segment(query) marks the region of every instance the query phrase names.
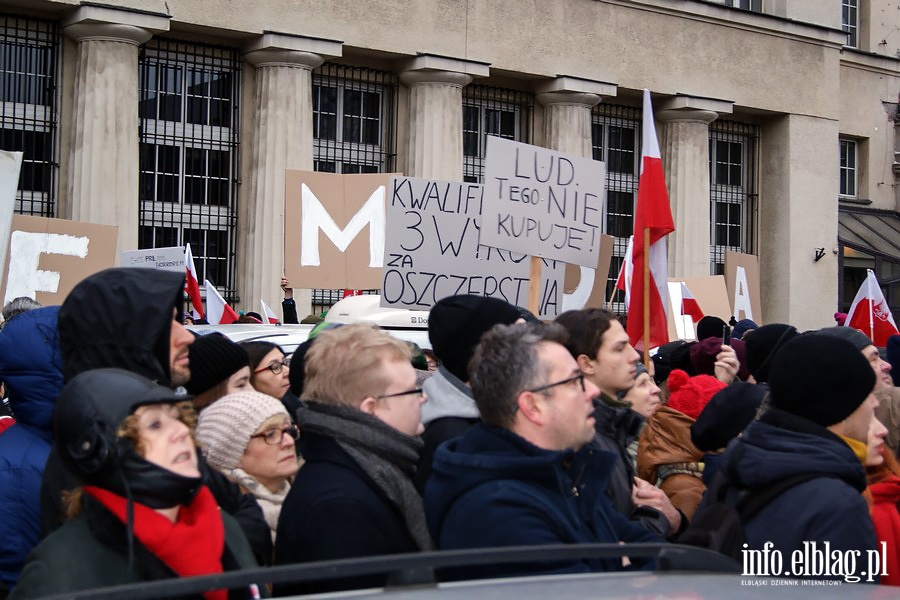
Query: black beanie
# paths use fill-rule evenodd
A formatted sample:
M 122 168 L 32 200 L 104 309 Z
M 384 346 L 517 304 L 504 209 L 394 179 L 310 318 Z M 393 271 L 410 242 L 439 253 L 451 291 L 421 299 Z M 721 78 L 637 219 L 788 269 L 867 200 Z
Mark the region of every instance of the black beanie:
M 249 366 L 249 359 L 246 350 L 223 335 L 218 333 L 210 333 L 199 337 L 189 346 L 190 378 L 185 387 L 192 395 L 198 395 L 209 390 L 232 375 L 244 366 Z
M 445 298 L 439 301 L 431 308 L 428 323 L 429 338 L 434 353 L 444 367 L 462 381 L 469 381 L 467 366 L 482 335 L 497 324 L 512 324 L 522 317 L 518 309 L 505 301 L 494 298 L 470 295 L 458 295 Z
M 875 373 L 862 353 L 849 342 L 843 339 L 817 333 L 812 333 L 799 336 L 784 344 L 771 360 L 769 379 L 772 406 L 827 427 L 843 421 L 859 407 L 873 390 L 876 382 Z
M 766 386 L 742 382 L 736 382 L 716 393 L 707 404 L 690 428 L 691 432 L 691 439 L 696 447 L 703 452 L 712 452 L 724 447 L 753 421 L 766 393 Z
M 719 317 L 711 316 L 705 316 L 697 323 L 696 332 L 696 337 L 699 342 L 710 337 L 715 337 L 722 338 L 724 328 L 727 328 L 727 323 Z M 732 330 L 728 328 L 729 333 Z
M 768 381 L 772 358 L 781 346 L 800 334 L 795 327 L 786 324 L 774 323 L 763 326 L 751 331 L 746 332 L 742 339 L 745 345 L 745 356 L 747 367 L 757 383 Z
M 843 339 L 854 345 L 860 352 L 869 346 L 873 345 L 872 340 L 862 332 L 852 327 L 840 326 L 832 326 L 815 331 L 817 334 L 826 335 Z

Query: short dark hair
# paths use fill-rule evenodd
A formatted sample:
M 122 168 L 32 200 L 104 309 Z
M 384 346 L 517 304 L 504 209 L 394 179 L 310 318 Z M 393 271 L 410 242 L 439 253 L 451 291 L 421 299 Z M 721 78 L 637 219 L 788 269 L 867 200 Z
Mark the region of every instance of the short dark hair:
M 564 345 L 575 359 L 582 354 L 591 358 L 595 358 L 601 345 L 603 336 L 610 327 L 612 322 L 616 320 L 616 315 L 609 310 L 597 308 L 583 308 L 585 309 L 567 311 L 559 315 L 554 322 L 565 328 L 569 335 L 568 340 Z
M 547 367 L 539 364 L 537 346 L 543 342 L 554 342 L 564 345 L 567 335 L 564 328 L 555 324 L 531 323 L 517 323 L 509 325 L 496 325 L 483 335 L 469 364 L 470 384 L 483 422 L 489 425 L 509 429 L 518 408 L 517 398 L 522 391 L 534 386 L 548 376 Z

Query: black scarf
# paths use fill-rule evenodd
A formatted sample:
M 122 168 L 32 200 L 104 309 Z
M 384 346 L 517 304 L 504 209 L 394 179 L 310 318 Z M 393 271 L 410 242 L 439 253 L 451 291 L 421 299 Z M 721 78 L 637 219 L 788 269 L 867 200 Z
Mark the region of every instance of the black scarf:
M 377 418 L 352 407 L 311 401 L 297 411 L 298 422 L 304 431 L 332 438 L 364 471 L 402 514 L 407 527 L 420 550 L 432 550 L 434 546 L 428 533 L 422 500 L 415 488 L 412 480 L 423 444 L 420 438 L 405 435 Z

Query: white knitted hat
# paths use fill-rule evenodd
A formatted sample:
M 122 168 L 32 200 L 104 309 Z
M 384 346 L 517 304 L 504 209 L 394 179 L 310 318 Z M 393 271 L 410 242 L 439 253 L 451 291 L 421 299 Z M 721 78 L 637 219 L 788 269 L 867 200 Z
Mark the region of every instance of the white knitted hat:
M 226 474 L 237 468 L 240 460 L 253 435 L 266 420 L 275 415 L 289 415 L 283 404 L 277 399 L 268 395 L 254 391 L 240 391 L 222 397 L 201 411 L 198 418 L 196 435 L 204 455 L 212 467 Z

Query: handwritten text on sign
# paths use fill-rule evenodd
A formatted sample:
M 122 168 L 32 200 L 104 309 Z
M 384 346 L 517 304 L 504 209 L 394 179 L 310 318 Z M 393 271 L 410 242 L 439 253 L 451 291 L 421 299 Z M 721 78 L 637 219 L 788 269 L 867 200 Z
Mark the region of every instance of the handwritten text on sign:
M 485 174 L 485 199 L 482 215 L 483 226 L 481 243 L 492 246 L 594 268 L 597 263 L 603 219 L 603 205 L 605 201 L 605 163 L 561 153 L 496 137 L 490 135 L 487 139 L 487 154 Z
M 381 305 L 426 310 L 442 298 L 458 294 L 468 294 L 496 297 L 518 306 L 527 306 L 530 262 L 526 255 L 481 245 L 479 235 L 484 187 L 478 184 L 440 181 L 402 177 L 391 177 L 387 197 L 385 249 L 381 301 Z M 545 261 L 542 270 L 540 316 L 553 318 L 562 305 L 564 264 L 554 261 Z

